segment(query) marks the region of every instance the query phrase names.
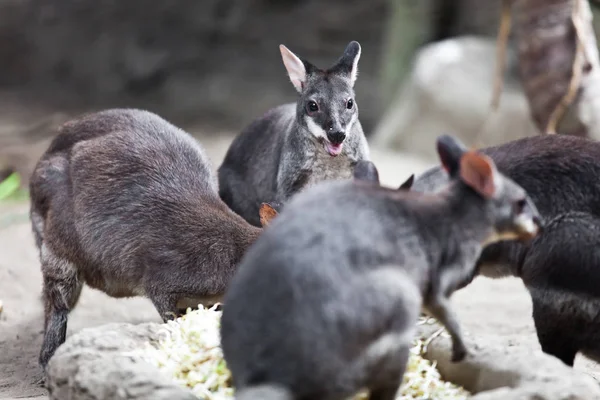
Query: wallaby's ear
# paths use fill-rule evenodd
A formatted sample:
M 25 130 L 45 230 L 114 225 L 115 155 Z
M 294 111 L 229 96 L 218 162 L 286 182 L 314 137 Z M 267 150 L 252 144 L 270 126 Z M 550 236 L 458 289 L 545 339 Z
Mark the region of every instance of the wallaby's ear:
M 354 179 L 368 181 L 372 182 L 379 183 L 379 174 L 377 169 L 374 163 L 370 161 L 365 160 L 361 160 L 357 162 L 354 168 L 354 174 L 353 172 Z
M 403 183 L 399 186 L 398 190 L 410 190 L 414 182 L 414 178 L 415 176 L 414 174 L 410 174 L 412 175 Z
M 305 64 L 301 59 L 288 49 L 285 45 L 282 44 L 279 46 L 284 65 L 288 73 L 290 80 L 298 92 L 301 93 L 305 85 L 307 77 L 307 72 Z
M 460 168 L 461 157 L 466 152 L 466 148 L 459 140 L 452 136 L 445 134 L 438 137 L 436 143 L 437 150 L 442 166 L 448 173 L 452 177 L 456 176 Z
M 498 173 L 492 159 L 480 153 L 473 151 L 468 152 L 464 153 L 460 161 L 460 175 L 462 180 L 468 185 L 484 197 L 489 198 L 493 197 L 497 190 Z
M 278 213 L 273 206 L 272 206 L 268 203 L 262 203 L 260 208 L 259 211 L 260 218 L 260 222 L 263 227 L 266 227 L 278 214 Z
M 358 71 L 358 64 L 361 54 L 361 48 L 360 44 L 356 41 L 351 41 L 347 46 L 343 54 L 334 66 L 329 70 L 335 73 L 346 75 L 350 80 L 353 87 L 357 79 Z

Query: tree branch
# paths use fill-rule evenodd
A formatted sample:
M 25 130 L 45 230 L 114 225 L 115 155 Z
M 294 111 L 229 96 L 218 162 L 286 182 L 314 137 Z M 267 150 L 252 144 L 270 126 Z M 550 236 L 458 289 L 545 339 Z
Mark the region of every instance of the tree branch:
M 501 93 L 503 88 L 504 76 L 506 61 L 507 44 L 511 29 L 511 12 L 512 0 L 502 0 L 502 14 L 497 38 L 496 55 L 496 61 L 494 85 L 491 104 L 493 111 L 495 111 L 499 108 Z
M 581 0 L 574 0 L 572 16 L 571 18 L 575 32 L 576 42 L 576 50 L 572 67 L 572 76 L 567 91 L 555 108 L 552 113 L 547 124 L 545 134 L 556 134 L 556 126 L 568 108 L 574 101 L 581 83 L 582 74 L 584 65 L 584 61 L 587 62 L 588 58 L 585 52 L 583 45 L 581 9 Z

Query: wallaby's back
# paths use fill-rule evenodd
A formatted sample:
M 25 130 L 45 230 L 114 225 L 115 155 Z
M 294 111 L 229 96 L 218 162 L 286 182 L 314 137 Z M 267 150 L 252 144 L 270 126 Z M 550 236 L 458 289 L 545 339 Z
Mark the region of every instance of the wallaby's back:
M 600 143 L 584 138 L 567 135 L 541 135 L 526 138 L 481 150 L 484 154 L 488 154 L 496 163 L 500 172 L 510 177 L 525 189 L 531 196 L 541 214 L 550 216 L 567 211 L 577 210 L 600 215 Z
M 396 355 L 408 348 L 420 304 L 419 292 L 407 278 L 389 268 L 378 274 L 369 275 L 368 270 L 382 261 L 380 251 L 388 246 L 357 245 L 350 259 L 345 252 L 346 243 L 358 244 L 366 231 L 375 242 L 388 240 L 390 232 L 378 222 L 377 214 L 373 209 L 373 203 L 362 184 L 355 188 L 352 182 L 334 182 L 330 188 L 323 186 L 311 188 L 309 197 L 302 194 L 289 201 L 289 209 L 278 217 L 246 255 L 226 295 L 221 328 L 223 352 L 233 374 L 235 388 L 243 393 L 256 385 L 279 384 L 288 389 L 294 398 L 338 399 L 353 392 L 357 383 L 369 381 L 367 362 L 379 363 L 387 360 L 383 353 L 387 352 L 394 361 L 389 361 L 386 367 L 396 371 Z M 362 352 L 368 343 L 376 341 L 380 337 L 391 344 L 370 358 Z M 352 220 L 342 213 L 330 213 L 335 208 L 341 209 L 352 207 Z M 396 258 L 401 259 L 407 255 L 396 252 Z M 387 328 L 395 332 L 387 338 Z M 411 233 L 396 232 L 399 237 Z M 266 320 L 277 324 L 269 327 Z M 339 318 L 339 325 L 330 319 Z M 356 226 L 365 227 L 358 233 Z M 402 364 L 404 355 L 397 359 Z M 276 342 L 278 351 L 272 351 Z M 242 307 L 245 302 L 253 306 Z M 390 256 L 394 249 L 389 246 Z
M 56 177 L 62 175 L 68 179 L 54 182 L 51 187 L 60 181 L 71 188 L 70 180 L 85 177 L 95 182 L 95 187 L 100 190 L 107 190 L 135 186 L 143 187 L 147 184 L 161 185 L 166 191 L 170 190 L 170 196 L 183 195 L 187 188 L 193 193 L 198 188 L 209 197 L 217 192 L 216 178 L 210 168 L 210 163 L 202 148 L 186 133 L 154 114 L 146 111 L 134 109 L 112 109 L 96 113 L 89 114 L 63 125 L 38 164 L 30 186 L 33 208 L 40 209 L 45 217 L 47 196 L 41 188 L 45 187 L 44 180 L 50 174 Z M 93 169 L 86 168 L 88 155 L 93 162 Z M 146 186 L 146 192 L 150 195 L 157 194 Z M 119 181 L 119 177 L 128 177 L 127 182 Z M 124 163 L 114 162 L 115 158 L 127 161 Z M 90 140 L 93 144 L 87 145 Z
M 209 161 L 202 148 L 187 134 L 154 114 L 140 110 L 129 109 L 125 110 L 110 110 L 86 116 L 79 120 L 66 124 L 38 165 L 32 179 L 32 210 L 45 219 L 49 192 L 39 188 L 53 187 L 52 193 L 67 192 L 71 200 L 63 205 L 55 204 L 58 209 L 67 208 L 77 220 L 73 227 L 83 242 L 104 243 L 102 248 L 86 248 L 91 260 L 108 258 L 121 259 L 130 257 L 133 250 L 139 250 L 143 242 L 156 237 L 156 232 L 162 232 L 165 241 L 175 226 L 165 226 L 165 222 L 190 224 L 194 221 L 185 221 L 185 208 L 189 208 L 191 218 L 198 210 L 197 205 L 201 203 L 219 208 L 216 178 L 211 170 Z M 62 178 L 43 184 L 48 175 Z M 135 240 L 145 236 L 144 240 Z
M 480 149 L 482 153 L 489 155 L 494 161 L 499 171 L 512 179 L 527 191 L 542 215 L 550 217 L 566 211 L 578 210 L 600 215 L 600 161 L 600 143 L 584 138 L 567 135 L 541 135 L 521 139 L 497 146 Z M 418 176 L 412 186 L 412 190 L 421 191 L 431 191 L 442 187 L 449 179 L 441 167 L 436 166 Z

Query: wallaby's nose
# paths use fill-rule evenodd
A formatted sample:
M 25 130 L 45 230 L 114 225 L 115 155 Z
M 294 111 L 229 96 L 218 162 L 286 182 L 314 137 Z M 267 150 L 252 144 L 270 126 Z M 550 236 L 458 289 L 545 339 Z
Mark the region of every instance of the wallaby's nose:
M 346 136 L 344 132 L 342 131 L 331 131 L 327 133 L 327 139 L 333 144 L 337 144 L 335 145 L 341 144 L 344 140 Z

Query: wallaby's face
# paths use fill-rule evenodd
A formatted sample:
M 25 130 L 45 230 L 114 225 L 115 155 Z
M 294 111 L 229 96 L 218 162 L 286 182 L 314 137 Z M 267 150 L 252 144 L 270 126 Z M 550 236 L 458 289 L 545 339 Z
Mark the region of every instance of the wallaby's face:
M 284 46 L 280 44 L 280 49 L 284 65 L 292 83 L 300 95 L 297 110 L 299 123 L 313 136 L 323 144 L 325 151 L 332 156 L 337 156 L 342 152 L 345 141 L 351 133 L 351 128 L 358 119 L 358 109 L 353 88 L 358 74 L 358 63 L 361 52 L 361 48 L 358 42 L 353 41 L 349 43 L 340 59 L 330 68 L 326 70 L 321 70 L 305 60 L 301 59 Z
M 536 236 L 542 225 L 542 220 L 534 204 L 523 189 L 512 180 L 496 172 L 498 175 L 496 185 L 496 191 L 492 199 L 491 208 L 495 227 L 496 235 L 490 241 L 507 240 L 530 240 Z
M 475 151 L 469 151 L 456 139 L 450 136 L 444 135 L 438 138 L 438 151 L 443 166 L 451 177 L 460 179 L 474 190 L 487 201 L 486 211 L 494 226 L 494 234 L 488 239 L 487 244 L 501 240 L 529 240 L 536 236 L 542 227 L 542 220 L 534 204 L 524 189 L 507 177 L 498 172 L 493 161 L 485 155 Z

